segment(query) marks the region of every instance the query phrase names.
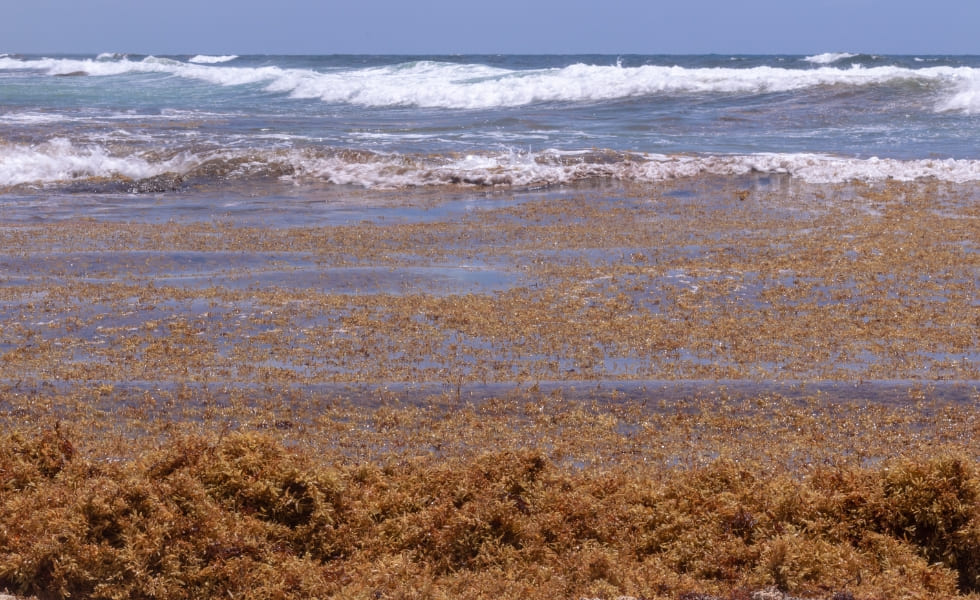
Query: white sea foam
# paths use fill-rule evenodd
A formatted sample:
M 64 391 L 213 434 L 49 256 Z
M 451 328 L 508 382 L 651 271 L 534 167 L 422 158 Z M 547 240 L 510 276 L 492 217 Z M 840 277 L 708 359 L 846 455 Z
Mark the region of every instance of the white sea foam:
M 835 183 L 856 180 L 872 182 L 886 180 L 909 181 L 929 178 L 960 183 L 980 180 L 980 161 L 964 160 L 934 160 L 852 159 L 812 154 L 772 154 L 696 156 L 685 155 L 623 156 L 616 160 L 589 160 L 590 152 L 576 153 L 550 151 L 542 153 L 506 153 L 495 155 L 473 155 L 450 159 L 429 158 L 420 160 L 397 155 L 373 157 L 369 160 L 352 160 L 341 155 L 326 157 L 306 157 L 296 164 L 296 177 L 318 179 L 334 183 L 376 188 L 385 188 L 453 184 L 528 186 L 559 185 L 587 179 L 603 178 L 640 182 L 654 182 L 705 175 L 734 176 L 752 173 L 786 174 L 809 183 Z
M 958 112 L 968 114 L 980 114 L 980 70 L 971 70 L 971 72 L 964 74 L 958 78 L 954 93 L 946 98 L 936 107 L 939 112 Z
M 980 160 L 932 160 L 858 159 L 816 154 L 685 155 L 649 155 L 588 151 L 501 152 L 464 155 L 410 155 L 306 149 L 256 151 L 251 149 L 214 151 L 203 155 L 185 152 L 161 160 L 144 155 L 114 155 L 99 144 L 75 144 L 62 137 L 37 145 L 0 144 L 0 186 L 39 185 L 70 182 L 94 178 L 115 178 L 141 179 L 167 173 L 207 177 L 214 169 L 215 161 L 226 161 L 226 167 L 216 169 L 233 178 L 285 173 L 296 182 L 316 181 L 373 188 L 396 188 L 455 184 L 477 185 L 532 186 L 556 185 L 597 178 L 639 182 L 653 182 L 704 175 L 735 176 L 756 173 L 785 174 L 809 183 L 833 183 L 851 181 L 912 180 L 929 178 L 958 183 L 980 181 Z M 206 162 L 211 166 L 202 173 L 194 170 Z
M 217 64 L 231 61 L 239 57 L 236 55 L 223 55 L 219 56 L 205 55 L 197 55 L 189 59 L 189 62 L 205 64 Z
M 100 53 L 96 58 L 97 61 L 116 60 L 126 58 L 127 55 L 123 53 L 114 53 L 106 52 L 104 53 Z
M 326 102 L 380 107 L 391 106 L 410 106 L 432 108 L 485 109 L 557 102 L 594 102 L 653 95 L 703 93 L 752 94 L 793 91 L 827 85 L 872 86 L 901 81 L 917 81 L 955 87 L 964 79 L 972 80 L 978 71 L 970 68 L 938 67 L 916 70 L 892 66 L 841 69 L 829 67 L 807 70 L 761 67 L 743 69 L 646 66 L 627 68 L 608 66 L 572 65 L 564 68 L 523 71 L 509 71 L 476 65 L 450 65 L 438 63 L 419 63 L 406 67 L 382 67 L 352 72 L 328 73 L 294 70 L 252 72 L 254 82 L 269 77 L 266 90 L 286 93 L 299 98 L 318 98 Z M 194 76 L 209 77 L 213 82 L 229 84 L 244 74 L 205 73 Z
M 839 53 L 824 53 L 806 57 L 802 60 L 815 64 L 828 65 L 844 59 L 856 57 L 857 54 L 842 52 Z
M 57 114 L 33 112 L 19 112 L 13 113 L 0 114 L 0 123 L 4 123 L 22 125 L 47 124 L 59 122 L 63 122 L 69 120 L 66 116 Z
M 139 179 L 170 172 L 182 172 L 195 162 L 194 158 L 182 155 L 163 161 L 151 161 L 135 156 L 114 156 L 100 146 L 94 145 L 77 146 L 65 138 L 56 138 L 35 146 L 0 144 L 0 186 L 13 186 L 23 184 L 39 184 L 59 182 L 67 182 L 96 177 L 123 177 Z
M 784 173 L 810 183 L 834 183 L 856 180 L 873 182 L 886 180 L 907 181 L 934 178 L 938 180 L 960 183 L 980 180 L 980 161 L 948 159 L 942 160 L 907 160 L 871 158 L 865 159 L 846 158 L 817 154 L 756 154 L 740 156 L 715 156 L 680 159 L 704 173 L 723 175 L 735 175 L 753 172 L 770 173 Z M 670 164 L 675 159 L 667 159 Z
M 897 66 L 796 69 L 763 66 L 751 68 L 690 68 L 649 65 L 630 67 L 575 64 L 560 69 L 510 70 L 475 64 L 459 64 L 424 61 L 388 66 L 326 72 L 270 66 L 240 67 L 189 63 L 151 56 L 139 61 L 125 59 L 109 61 L 63 59 L 0 58 L 0 69 L 38 69 L 53 75 L 83 73 L 93 76 L 111 76 L 129 73 L 165 73 L 222 86 L 261 85 L 269 92 L 285 93 L 297 98 L 316 98 L 328 103 L 378 107 L 403 106 L 456 109 L 486 109 L 522 106 L 537 103 L 585 103 L 654 95 L 712 94 L 752 94 L 795 91 L 822 86 L 874 86 L 905 81 L 934 85 L 949 90 L 936 107 L 941 110 L 976 110 L 968 100 L 980 72 L 976 68 L 940 66 L 912 69 Z

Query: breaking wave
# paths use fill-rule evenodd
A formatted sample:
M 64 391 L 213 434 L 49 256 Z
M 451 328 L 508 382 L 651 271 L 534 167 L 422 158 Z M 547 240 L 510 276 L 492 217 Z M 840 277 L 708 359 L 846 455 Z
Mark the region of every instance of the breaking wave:
M 938 66 L 916 69 L 894 66 L 836 68 L 828 65 L 837 54 L 809 57 L 810 62 L 829 63 L 814 69 L 796 69 L 765 66 L 746 68 L 692 68 L 649 65 L 632 67 L 577 64 L 564 67 L 522 70 L 504 69 L 478 64 L 461 64 L 432 61 L 418 61 L 393 65 L 326 71 L 272 66 L 250 67 L 215 64 L 230 57 L 195 57 L 189 62 L 151 56 L 137 62 L 124 57 L 117 60 L 27 59 L 0 57 L 0 70 L 33 69 L 57 75 L 113 76 L 134 73 L 163 73 L 222 86 L 261 85 L 266 92 L 282 93 L 295 98 L 318 99 L 327 103 L 374 107 L 409 107 L 463 109 L 486 109 L 514 107 L 540 103 L 585 103 L 661 95 L 710 94 L 754 94 L 797 91 L 822 86 L 870 87 L 910 82 L 944 90 L 936 109 L 980 112 L 980 79 L 977 68 Z
M 953 112 L 971 115 L 980 113 L 980 71 L 972 68 L 969 73 L 962 74 L 958 79 L 952 93 L 942 100 L 936 108 L 941 112 Z
M 205 64 L 217 64 L 231 61 L 239 57 L 236 55 L 223 55 L 219 56 L 203 55 L 197 55 L 187 60 L 189 61 L 187 62 Z
M 594 178 L 639 182 L 653 182 L 703 175 L 727 176 L 754 173 L 784 174 L 810 183 L 831 183 L 855 180 L 874 181 L 890 179 L 904 181 L 928 178 L 952 182 L 980 181 L 980 160 L 937 160 L 855 159 L 816 154 L 678 155 L 653 155 L 608 151 L 562 151 L 485 153 L 462 156 L 382 154 L 364 151 L 319 148 L 254 151 L 211 150 L 196 153 L 187 151 L 158 156 L 150 154 L 116 155 L 99 145 L 76 145 L 67 139 L 57 138 L 39 145 L 0 144 L 0 186 L 50 186 L 106 180 L 135 182 L 168 175 L 173 181 L 192 180 L 200 182 L 259 177 L 292 181 L 296 183 L 313 182 L 376 188 L 397 188 L 450 185 L 531 187 L 566 184 Z M 133 185 L 123 189 L 142 192 L 144 187 Z
M 131 179 L 141 179 L 169 172 L 180 172 L 186 170 L 193 161 L 182 155 L 158 162 L 135 156 L 114 156 L 98 145 L 75 146 L 69 139 L 55 138 L 42 144 L 30 146 L 15 144 L 0 144 L 0 186 L 14 186 L 26 184 L 41 184 L 64 183 L 88 179 L 121 177 Z
M 838 61 L 859 56 L 855 54 L 843 52 L 838 53 L 824 53 L 806 57 L 802 60 L 815 64 L 826 65 L 834 63 Z
M 541 153 L 484 155 L 472 155 L 455 159 L 407 159 L 403 157 L 374 157 L 370 160 L 351 161 L 339 156 L 318 158 L 297 166 L 296 177 L 311 177 L 340 184 L 351 184 L 369 187 L 397 187 L 454 184 L 528 186 L 561 185 L 594 178 L 641 182 L 654 182 L 705 175 L 785 174 L 810 183 L 832 183 L 856 180 L 871 181 L 888 180 L 908 181 L 931 178 L 954 182 L 980 181 L 980 161 L 962 160 L 934 160 L 850 159 L 814 154 L 690 155 L 638 155 L 629 153 L 584 151 L 575 153 L 550 151 Z

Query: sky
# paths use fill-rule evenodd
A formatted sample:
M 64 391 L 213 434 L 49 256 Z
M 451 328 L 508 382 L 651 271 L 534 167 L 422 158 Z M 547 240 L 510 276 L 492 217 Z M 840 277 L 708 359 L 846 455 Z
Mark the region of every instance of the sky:
M 837 51 L 891 54 L 980 54 L 980 0 L 588 0 L 157 0 L 0 0 L 0 52 L 33 54 L 122 52 L 142 54 L 467 54 L 471 53 L 544 54 L 588 53 L 757 54 L 808 54 Z

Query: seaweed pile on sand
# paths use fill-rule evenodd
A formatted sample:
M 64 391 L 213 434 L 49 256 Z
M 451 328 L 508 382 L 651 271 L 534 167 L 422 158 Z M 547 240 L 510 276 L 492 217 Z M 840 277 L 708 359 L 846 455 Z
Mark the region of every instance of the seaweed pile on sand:
M 471 456 L 340 464 L 264 433 L 233 433 L 214 439 L 177 433 L 137 459 L 108 462 L 89 459 L 61 428 L 4 435 L 0 443 L 0 590 L 41 598 L 441 598 L 616 598 L 749 598 L 753 597 L 872 598 L 948 597 L 980 590 L 980 477 L 976 460 L 949 452 L 925 460 L 895 459 L 870 467 L 820 465 L 798 478 L 792 472 L 721 459 L 693 468 L 662 469 L 635 464 L 604 469 L 579 468 L 555 461 L 541 449 L 505 449 Z

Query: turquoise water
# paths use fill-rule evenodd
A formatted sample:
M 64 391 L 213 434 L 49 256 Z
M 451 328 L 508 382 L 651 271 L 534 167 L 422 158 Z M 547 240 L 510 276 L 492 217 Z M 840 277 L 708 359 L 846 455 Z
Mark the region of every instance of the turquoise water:
M 218 184 L 229 180 L 270 179 L 383 188 L 441 185 L 549 185 L 596 177 L 646 181 L 701 174 L 783 173 L 811 182 L 931 178 L 953 181 L 980 181 L 980 57 L 827 55 L 808 56 L 140 56 L 136 55 L 42 56 L 0 55 L 0 186 L 8 188 L 76 189 L 122 191 L 129 182 L 158 178 L 162 180 L 130 191 L 160 190 L 188 181 Z

